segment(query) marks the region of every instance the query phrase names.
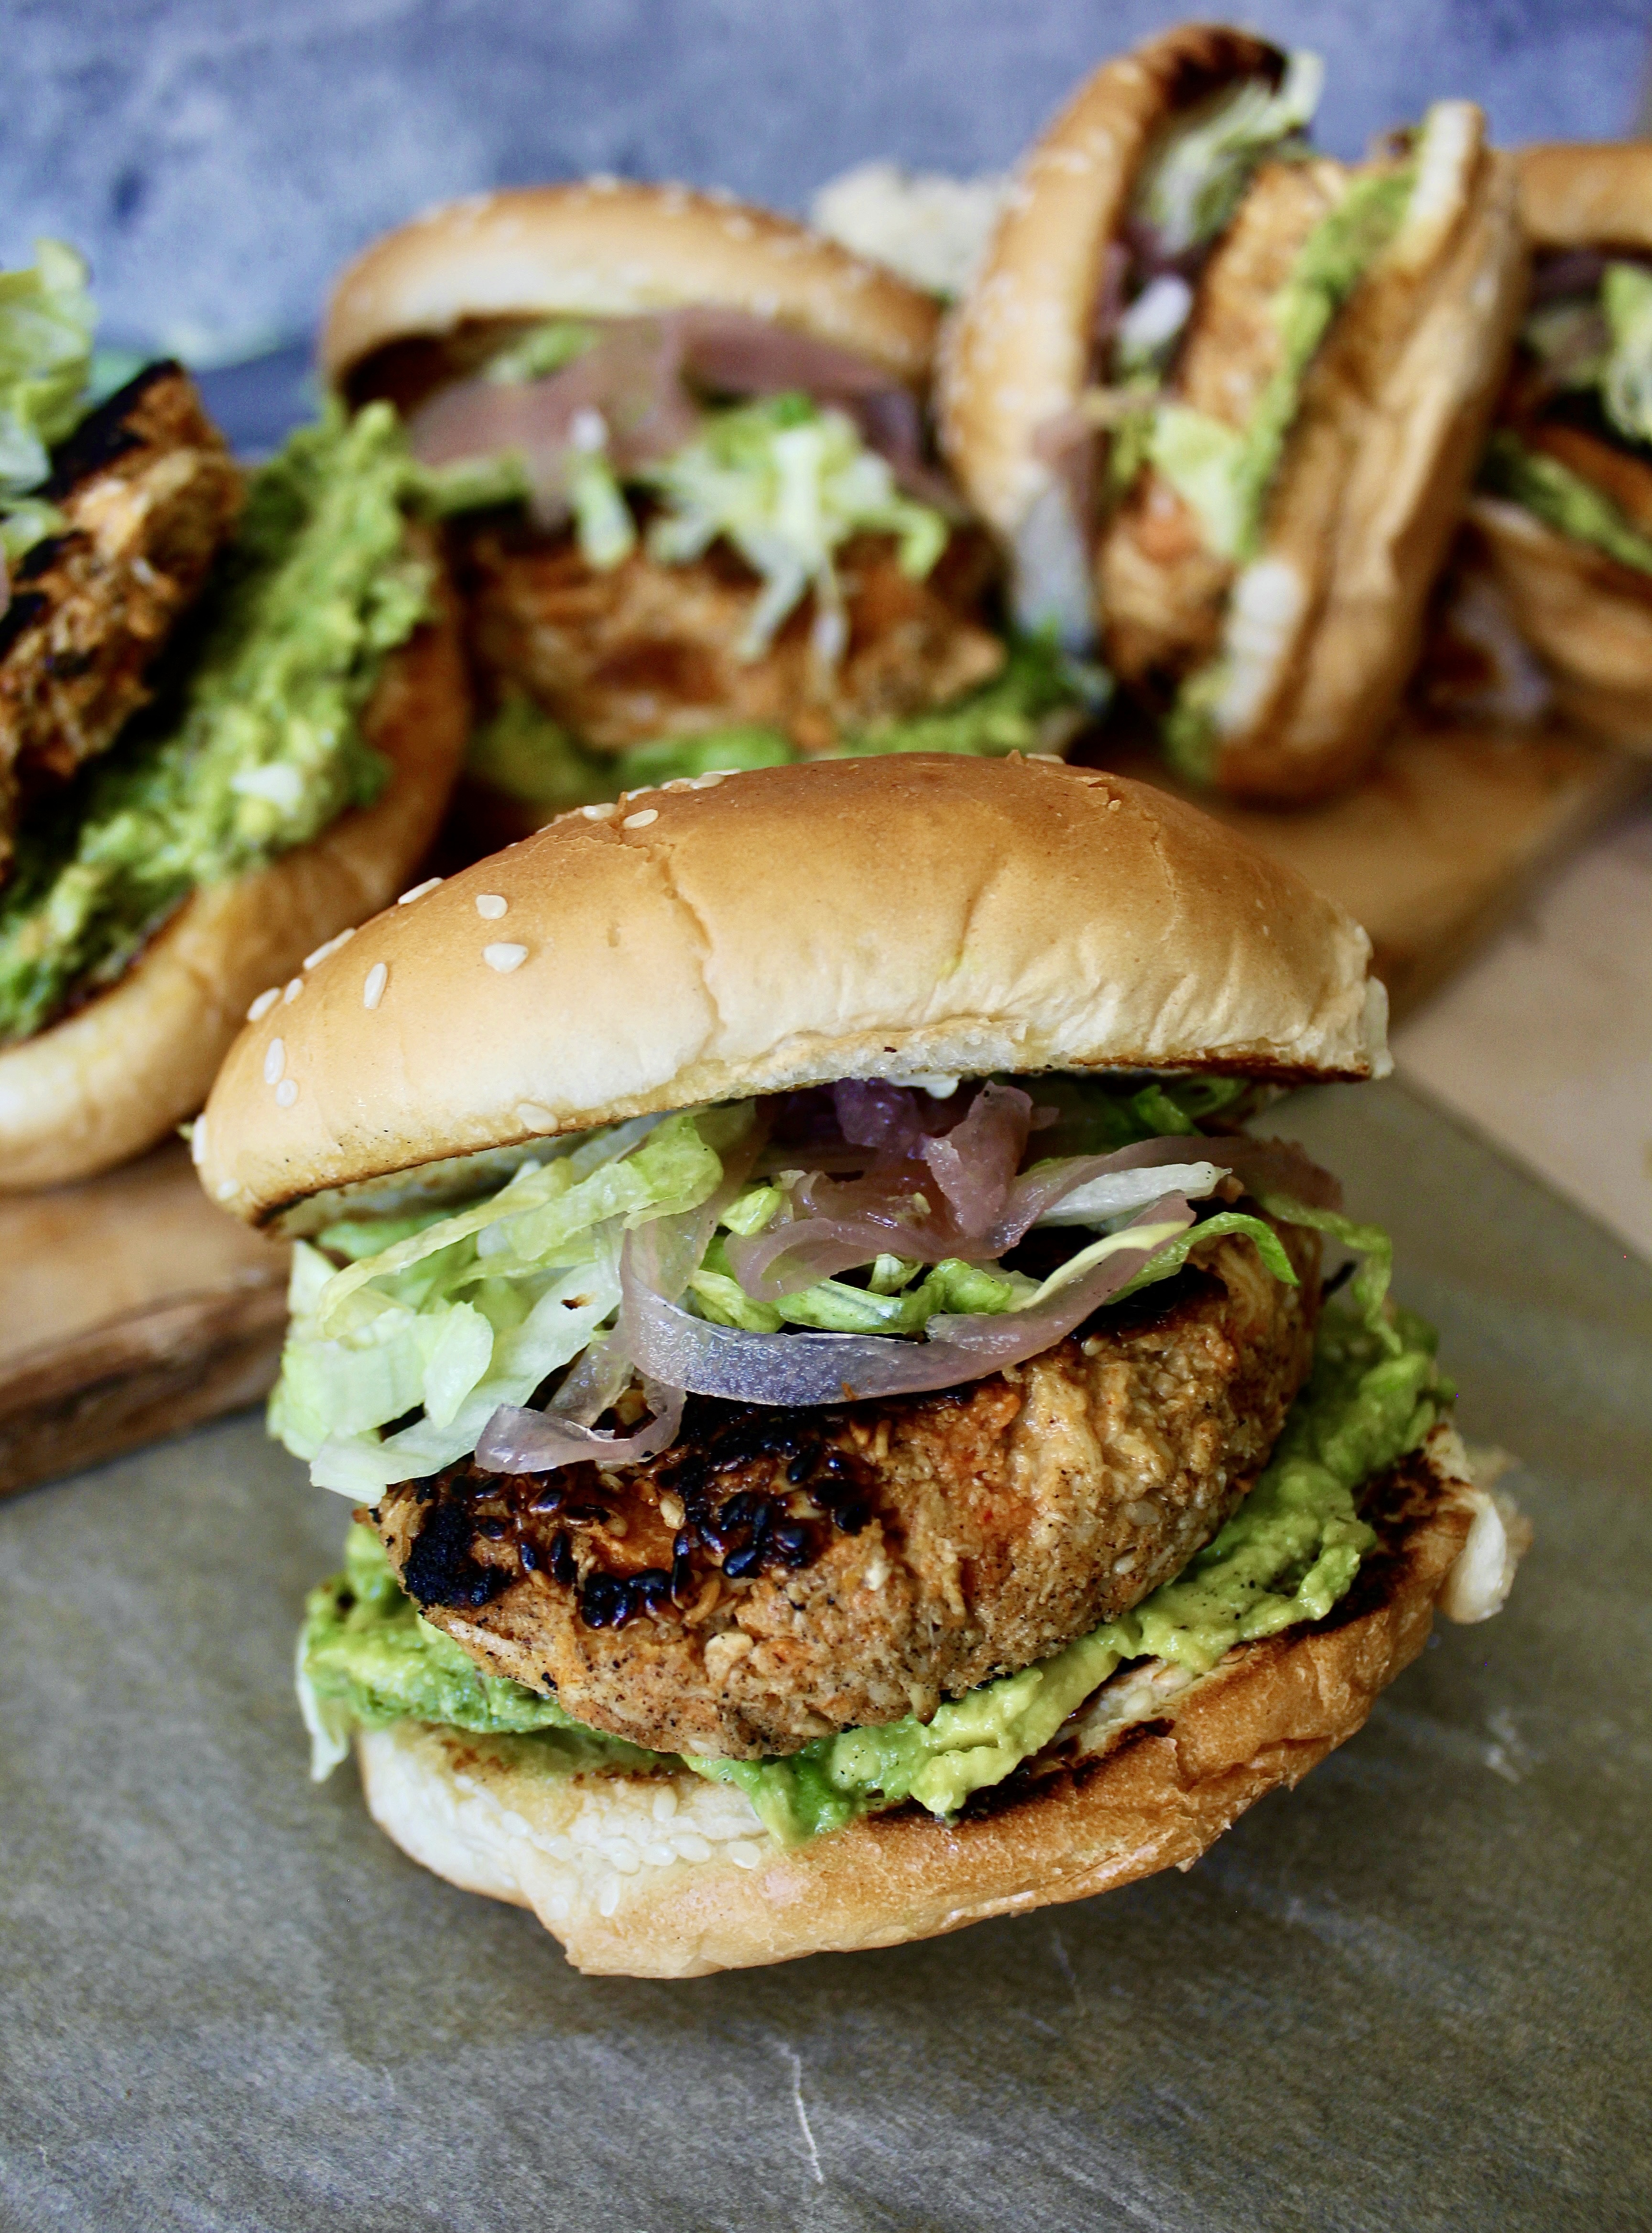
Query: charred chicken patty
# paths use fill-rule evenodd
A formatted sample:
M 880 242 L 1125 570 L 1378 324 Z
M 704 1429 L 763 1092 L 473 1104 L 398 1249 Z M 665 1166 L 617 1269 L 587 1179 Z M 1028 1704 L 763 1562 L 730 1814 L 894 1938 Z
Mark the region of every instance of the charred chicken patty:
M 179 619 L 200 592 L 240 511 L 243 479 L 187 374 L 175 363 L 153 364 L 88 416 L 55 455 L 54 477 L 41 493 L 62 514 L 63 530 L 36 544 L 15 568 L 9 602 L 0 615 L 0 863 L 10 855 L 19 793 L 48 778 L 62 779 L 112 744 L 126 720 L 149 694 L 148 673 Z
M 547 1476 L 485 1474 L 468 1462 L 389 1491 L 371 1516 L 410 1595 L 487 1670 L 554 1694 L 577 1720 L 654 1749 L 739 1757 L 787 1751 L 842 1728 L 932 1714 L 944 1699 L 1032 1663 L 1132 1606 L 1182 1568 L 1238 1506 L 1265 1463 L 1309 1367 L 1318 1303 L 1318 1236 L 1298 1227 L 1276 1227 L 1301 1282 L 1291 1287 L 1268 1271 L 1249 1239 L 1229 1236 L 1194 1250 L 1183 1273 L 1094 1318 L 1043 1355 L 955 1390 L 802 1412 L 696 1400 L 673 1448 L 647 1464 L 604 1472 L 587 1464 Z
M 736 555 L 720 545 L 694 563 L 664 564 L 640 550 L 607 571 L 589 564 L 574 538 L 487 529 L 461 545 L 461 577 L 469 594 L 472 645 L 478 670 L 498 688 L 516 687 L 590 745 L 615 751 L 666 736 L 688 736 L 737 722 L 777 726 L 804 751 L 829 749 L 842 732 L 933 710 L 993 677 L 1005 664 L 1004 645 L 979 619 L 992 563 L 981 537 L 957 533 L 927 581 L 904 573 L 888 537 L 861 537 L 840 562 L 848 631 L 842 659 L 824 672 L 810 651 L 812 599 L 797 610 L 758 658 L 740 650 L 762 584 Z

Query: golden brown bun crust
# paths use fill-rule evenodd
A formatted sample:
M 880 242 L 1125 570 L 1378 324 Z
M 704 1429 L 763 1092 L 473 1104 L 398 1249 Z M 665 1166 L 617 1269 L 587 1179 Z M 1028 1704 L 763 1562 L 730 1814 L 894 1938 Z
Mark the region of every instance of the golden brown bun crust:
M 469 723 L 467 684 L 452 606 L 390 657 L 362 721 L 365 734 L 392 764 L 393 778 L 373 807 L 345 815 L 316 839 L 246 877 L 196 893 L 176 914 L 114 987 L 61 1023 L 0 1053 L 0 1191 L 19 1191 L 88 1176 L 139 1154 L 202 1106 L 218 1067 L 259 991 L 292 977 L 307 953 L 382 905 L 424 855 L 433 837 L 462 756 Z
M 1468 104 L 1452 104 L 1464 120 L 1456 176 L 1445 178 L 1434 239 L 1400 240 L 1343 312 L 1304 386 L 1302 405 L 1272 498 L 1262 565 L 1289 569 L 1300 591 L 1297 620 L 1280 641 L 1268 685 L 1220 741 L 1214 780 L 1228 794 L 1266 803 L 1309 803 L 1355 780 L 1382 744 L 1421 649 L 1428 595 L 1446 557 L 1493 413 L 1526 299 L 1526 259 L 1518 222 L 1513 160 L 1482 147 L 1483 120 Z
M 1369 941 L 1340 909 L 1189 806 L 1127 779 L 1054 763 L 913 755 L 795 765 L 699 778 L 578 811 L 372 923 L 311 975 L 304 998 L 248 1027 L 224 1066 L 207 1108 L 203 1180 L 216 1200 L 255 1222 L 309 1195 L 434 1160 L 663 1110 L 854 1077 L 1083 1068 L 1222 1068 L 1283 1077 L 1363 1077 L 1384 1065 L 1382 994 L 1366 977 Z M 298 1087 L 281 1107 L 276 1081 Z
M 1136 172 L 1154 135 L 1177 109 L 1239 78 L 1283 70 L 1281 50 L 1251 35 L 1219 26 L 1191 23 L 1167 32 L 1094 72 L 1025 157 L 984 264 L 944 334 L 937 388 L 942 447 L 973 508 L 1003 537 L 1011 536 L 1051 478 L 1034 448 L 1038 428 L 1075 409 L 1088 382 L 1096 307 L 1105 253 L 1123 225 Z
M 1420 649 L 1428 593 L 1446 552 L 1512 348 L 1527 283 L 1513 161 L 1484 148 L 1483 117 L 1470 103 L 1442 103 L 1425 154 L 1425 178 L 1401 231 L 1343 314 L 1310 374 L 1270 502 L 1265 548 L 1229 596 L 1227 655 L 1232 680 L 1222 697 L 1213 778 L 1225 791 L 1265 802 L 1305 803 L 1351 781 L 1379 746 Z M 1096 73 L 1031 153 L 981 274 L 946 333 L 939 385 L 943 446 L 966 495 L 1001 536 L 1012 539 L 1056 480 L 1038 451 L 1039 429 L 1072 417 L 1090 374 L 1094 306 L 1102 257 L 1122 223 L 1132 179 L 1155 126 L 1169 113 L 1177 70 L 1248 75 L 1282 59 L 1261 42 L 1193 25 L 1166 35 Z
M 1480 495 L 1469 506 L 1468 519 L 1486 550 L 1519 630 L 1551 675 L 1557 707 L 1568 719 L 1630 751 L 1652 755 L 1652 579 L 1588 544 L 1559 533 L 1519 505 Z
M 1521 218 L 1531 244 L 1536 249 L 1594 248 L 1652 249 L 1652 145 L 1642 142 L 1534 146 L 1519 153 Z
M 788 1852 L 763 1841 L 671 1845 L 678 1796 L 648 1807 L 647 1792 L 679 1786 L 692 1807 L 691 1777 L 550 1779 L 518 1754 L 452 1731 L 406 1723 L 357 1739 L 368 1806 L 381 1827 L 412 1856 L 460 1885 L 533 1908 L 582 1971 L 671 1978 L 930 1937 L 986 1918 L 1084 1898 L 1197 1858 L 1257 1799 L 1299 1778 L 1364 1723 L 1376 1696 L 1421 1650 L 1475 1514 L 1460 1442 L 1447 1426 L 1377 1484 L 1369 1506 L 1382 1539 L 1346 1598 L 1324 1623 L 1231 1651 L 1214 1670 L 1112 1738 L 1102 1751 L 1035 1776 L 1023 1772 L 947 1826 L 914 1807 L 869 1818 Z M 627 1783 L 639 1799 L 629 1849 L 595 1818 Z M 582 1811 L 587 1832 L 608 1830 L 614 1873 L 578 1868 L 596 1841 L 566 1834 Z
M 438 207 L 374 244 L 341 273 L 329 304 L 318 351 L 324 376 L 336 385 L 363 359 L 388 342 L 445 335 L 468 320 L 550 316 L 624 316 L 702 303 L 746 311 L 851 350 L 914 385 L 927 378 L 940 315 L 932 298 L 886 270 L 791 220 L 756 206 L 679 186 L 595 180 L 502 191 Z

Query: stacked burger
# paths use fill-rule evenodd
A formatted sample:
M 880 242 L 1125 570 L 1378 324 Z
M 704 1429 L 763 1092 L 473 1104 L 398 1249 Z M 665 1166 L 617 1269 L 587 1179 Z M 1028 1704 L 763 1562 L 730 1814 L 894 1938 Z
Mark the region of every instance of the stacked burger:
M 310 1599 L 300 1683 L 322 1773 L 355 1743 L 374 1815 L 406 1850 L 462 1885 L 530 1904 L 583 1968 L 669 1976 L 924 1936 L 1189 1860 L 1256 1796 L 1298 1776 L 1362 1722 L 1376 1693 L 1422 1645 L 1434 1606 L 1480 1618 L 1501 1603 L 1519 1545 L 1506 1513 L 1469 1480 L 1427 1327 L 1389 1300 L 1387 1240 L 1343 1216 L 1335 1177 L 1243 1124 L 1280 1084 L 1382 1072 L 1383 1005 L 1361 932 L 1309 889 L 1172 798 L 1056 762 L 909 756 L 708 775 L 582 810 L 368 924 L 231 1052 L 196 1136 L 205 1183 L 226 1208 L 294 1235 L 293 1321 L 271 1422 L 317 1480 L 357 1504 L 344 1570 Z
M 1154 721 L 1172 765 L 1187 779 L 1259 801 L 1293 803 L 1324 796 L 1359 775 L 1382 742 L 1420 652 L 1427 600 L 1454 532 L 1506 364 L 1526 285 L 1512 162 L 1485 147 L 1482 116 L 1471 103 L 1445 101 L 1367 162 L 1348 166 L 1315 154 L 1305 140 L 1322 78 L 1317 59 L 1220 26 L 1184 25 L 1096 70 L 1030 153 L 944 350 L 940 406 L 946 452 L 968 499 L 1014 555 L 1017 616 L 1080 648 L 1092 641 Z
M 557 808 L 702 769 L 919 748 L 986 753 L 1056 745 L 1073 732 L 1096 687 L 1048 641 L 1005 640 L 992 548 L 929 455 L 922 407 L 940 313 L 927 295 L 792 221 L 723 197 L 608 180 L 504 192 L 437 211 L 374 244 L 339 280 L 322 341 L 323 372 L 351 404 L 389 400 L 404 416 L 434 505 L 446 515 L 484 716 L 470 765 L 502 828 L 531 827 Z
M 1530 147 L 1520 157 L 1521 218 L 1536 255 L 1532 291 L 1515 366 L 1469 512 L 1472 536 L 1521 635 L 1545 667 L 1560 709 L 1585 726 L 1641 752 L 1652 748 L 1652 155 L 1642 146 Z
M 0 1191 L 80 1178 L 140 1151 L 198 1109 L 253 994 L 302 982 L 303 958 L 386 902 L 428 846 L 458 768 L 468 718 L 465 683 L 438 553 L 413 511 L 414 480 L 399 429 L 386 409 L 305 429 L 247 483 L 177 363 L 150 363 L 108 394 L 93 378 L 94 309 L 81 260 L 62 244 L 42 242 L 33 268 L 0 275 Z

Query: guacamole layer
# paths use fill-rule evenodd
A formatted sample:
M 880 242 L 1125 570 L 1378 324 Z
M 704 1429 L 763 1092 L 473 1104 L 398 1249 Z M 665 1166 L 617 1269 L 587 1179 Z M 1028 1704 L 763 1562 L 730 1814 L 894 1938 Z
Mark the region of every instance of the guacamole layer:
M 780 729 L 746 725 L 721 727 L 691 737 L 660 739 L 615 753 L 591 751 L 525 698 L 515 697 L 476 732 L 466 764 L 471 775 L 547 816 L 613 798 L 621 792 L 719 770 L 740 770 L 790 764 L 806 757 Z M 990 758 L 1050 749 L 1063 743 L 1084 714 L 1099 709 L 1106 693 L 1099 674 L 1076 666 L 1050 640 L 1027 635 L 1012 641 L 999 674 L 946 707 L 868 727 L 844 737 L 831 757 L 855 758 L 919 752 Z
M 404 505 L 411 479 L 401 433 L 387 406 L 373 406 L 347 424 L 340 413 L 299 433 L 255 478 L 241 524 L 202 608 L 165 657 L 155 701 L 133 719 L 111 751 L 23 820 L 10 880 L 0 898 L 0 1044 L 27 1037 L 50 1024 L 78 999 L 116 980 L 151 935 L 194 889 L 245 873 L 310 840 L 348 808 L 370 803 L 386 781 L 385 763 L 362 741 L 358 719 L 388 652 L 413 633 L 429 602 L 430 568 L 407 551 Z
M 1124 1663 L 1154 1657 L 1202 1673 L 1234 1645 L 1324 1617 L 1350 1588 L 1375 1537 L 1358 1513 L 1361 1488 L 1421 1440 L 1450 1396 L 1436 1373 L 1433 1331 L 1408 1312 L 1379 1309 L 1370 1267 L 1347 1295 L 1329 1304 L 1322 1318 L 1313 1369 L 1265 1468 L 1239 1512 L 1180 1574 L 1120 1619 L 1104 1624 L 1050 1658 L 944 1704 L 933 1718 L 842 1732 L 786 1758 L 747 1761 L 665 1758 L 582 1728 L 551 1698 L 481 1670 L 453 1641 L 423 1620 L 399 1586 L 376 1537 L 364 1526 L 351 1529 L 342 1572 L 311 1593 L 299 1647 L 300 1688 L 322 1771 L 344 1754 L 351 1731 L 412 1719 L 478 1732 L 536 1735 L 548 1774 L 602 1763 L 637 1770 L 680 1768 L 744 1788 L 770 1833 L 784 1845 L 827 1833 L 865 1813 L 913 1800 L 945 1819 L 975 1791 L 1000 1781 L 1050 1741 L 1064 1720 Z

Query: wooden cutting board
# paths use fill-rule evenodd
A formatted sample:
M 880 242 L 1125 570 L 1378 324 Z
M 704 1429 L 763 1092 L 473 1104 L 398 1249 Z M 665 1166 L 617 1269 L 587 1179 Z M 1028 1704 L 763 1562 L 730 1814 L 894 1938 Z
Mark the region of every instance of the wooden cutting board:
M 25 1195 L 0 1196 L 0 1494 L 67 1473 L 261 1398 L 274 1380 L 285 1316 L 286 1250 L 254 1234 L 206 1201 L 182 1143 L 175 1140 L 126 1169 L 88 1182 Z
M 1340 902 L 1367 928 L 1396 1019 L 1414 1011 L 1484 936 L 1516 908 L 1538 881 L 1629 799 L 1652 787 L 1652 761 L 1633 759 L 1565 730 L 1428 725 L 1412 719 L 1396 734 L 1372 773 L 1347 794 L 1316 807 L 1272 812 L 1198 797 L 1195 801 Z M 1103 750 L 1089 757 L 1166 789 L 1177 788 L 1157 760 L 1146 752 Z
M 0 1201 L 0 1494 L 75 1470 L 261 1398 L 274 1380 L 284 1317 L 285 1253 L 214 1208 L 201 1194 L 182 1143 L 173 1143 L 124 1170 L 74 1187 Z M 1324 806 L 1285 815 L 1218 805 L 1216 813 L 1345 904 L 1370 929 L 1397 1013 L 1412 1008 L 1520 898 L 1542 870 L 1652 778 L 1652 765 L 1631 763 L 1577 737 L 1414 728 L 1397 739 L 1381 765 L 1356 791 Z M 1145 754 L 1108 752 L 1108 761 L 1162 785 L 1164 771 Z

